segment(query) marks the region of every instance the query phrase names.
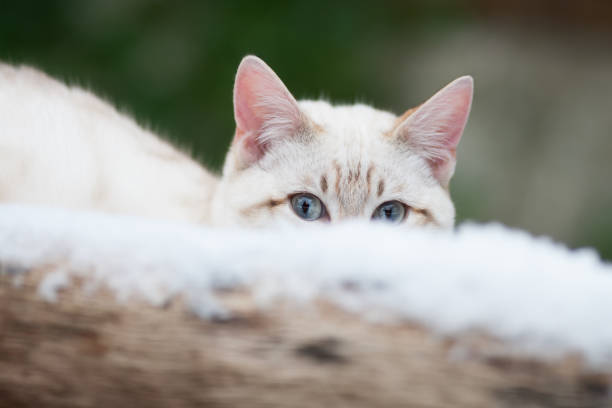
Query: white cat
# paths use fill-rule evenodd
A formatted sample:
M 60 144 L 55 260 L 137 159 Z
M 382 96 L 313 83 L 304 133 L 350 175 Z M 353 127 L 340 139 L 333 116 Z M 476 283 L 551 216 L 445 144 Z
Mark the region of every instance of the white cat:
M 239 66 L 234 87 L 234 109 L 236 132 L 220 178 L 214 176 L 189 157 L 88 92 L 76 87 L 69 87 L 31 68 L 0 65 L 0 201 L 53 205 L 222 225 L 265 225 L 278 220 L 300 223 L 306 221 L 335 221 L 352 217 L 381 219 L 410 226 L 421 225 L 452 227 L 454 220 L 454 208 L 449 195 L 448 184 L 455 168 L 455 151 L 468 117 L 473 93 L 473 80 L 468 75 L 455 80 L 419 107 L 408 111 L 400 117 L 363 105 L 335 106 L 323 101 L 296 101 L 275 73 L 258 57 L 246 56 Z

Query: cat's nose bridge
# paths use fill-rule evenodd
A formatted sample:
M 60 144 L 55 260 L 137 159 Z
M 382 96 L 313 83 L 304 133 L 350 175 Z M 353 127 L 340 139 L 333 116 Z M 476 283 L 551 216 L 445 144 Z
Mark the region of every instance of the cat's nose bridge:
M 333 192 L 335 193 L 338 203 L 338 211 L 337 218 L 341 219 L 358 217 L 363 215 L 364 208 L 372 188 L 372 180 L 373 166 L 366 166 L 360 162 L 352 166 L 341 166 L 338 162 L 334 162 L 334 179 Z

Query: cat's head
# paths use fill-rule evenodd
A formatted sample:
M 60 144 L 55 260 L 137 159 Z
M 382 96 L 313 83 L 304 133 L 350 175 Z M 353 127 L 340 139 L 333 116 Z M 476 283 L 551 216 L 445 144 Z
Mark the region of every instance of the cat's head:
M 227 157 L 213 207 L 213 221 L 220 224 L 265 225 L 278 221 L 301 223 L 336 221 L 349 218 L 380 219 L 409 226 L 426 225 L 449 227 L 453 225 L 455 212 L 449 193 L 448 185 L 455 168 L 455 151 L 468 117 L 473 93 L 473 80 L 468 75 L 455 80 L 421 105 L 399 116 L 364 105 L 333 106 L 323 101 L 296 101 L 280 79 L 263 61 L 253 56 L 247 56 L 241 62 L 236 77 L 234 91 L 235 136 Z

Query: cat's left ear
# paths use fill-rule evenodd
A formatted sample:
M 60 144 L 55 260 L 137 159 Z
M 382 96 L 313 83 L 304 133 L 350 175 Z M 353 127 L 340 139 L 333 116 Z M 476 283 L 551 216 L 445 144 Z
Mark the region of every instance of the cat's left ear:
M 473 80 L 471 76 L 463 76 L 453 81 L 412 112 L 395 128 L 394 137 L 398 140 L 408 145 L 409 149 L 424 156 L 431 167 L 434 175 L 443 186 L 447 186 L 454 172 L 456 162 L 455 153 L 469 115 L 473 93 Z
M 234 113 L 236 124 L 236 130 L 234 142 L 239 167 L 243 168 L 249 166 L 260 159 L 275 142 L 297 135 L 305 126 L 307 120 L 300 110 L 295 99 L 273 70 L 260 59 L 254 56 L 247 56 L 241 62 L 236 75 L 234 90 Z

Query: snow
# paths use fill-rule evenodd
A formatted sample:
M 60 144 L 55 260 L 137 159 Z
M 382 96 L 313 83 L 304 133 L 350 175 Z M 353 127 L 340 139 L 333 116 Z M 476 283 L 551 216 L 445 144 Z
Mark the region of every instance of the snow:
M 594 250 L 571 250 L 546 238 L 540 238 L 496 224 L 486 225 L 466 224 L 451 232 L 404 229 L 369 223 L 350 223 L 332 227 L 309 224 L 304 228 L 281 227 L 267 230 L 218 229 L 125 216 L 116 216 L 38 207 L 0 205 L 0 273 L 9 274 L 18 280 L 29 268 L 56 263 L 62 266 L 49 273 L 39 286 L 40 295 L 54 302 L 57 290 L 67 285 L 73 276 L 87 276 L 88 291 L 104 285 L 115 292 L 119 301 L 135 296 L 160 306 L 176 295 L 184 295 L 193 311 L 205 318 L 226 313 L 216 301 L 215 288 L 250 286 L 261 308 L 273 307 L 278 297 L 300 302 L 322 297 L 368 318 L 417 321 L 442 335 L 451 335 L 475 329 L 485 331 L 527 351 L 552 355 L 568 352 L 580 352 L 593 364 L 612 364 L 612 266 L 601 261 Z

